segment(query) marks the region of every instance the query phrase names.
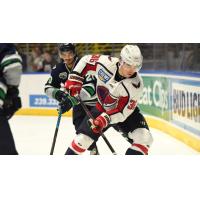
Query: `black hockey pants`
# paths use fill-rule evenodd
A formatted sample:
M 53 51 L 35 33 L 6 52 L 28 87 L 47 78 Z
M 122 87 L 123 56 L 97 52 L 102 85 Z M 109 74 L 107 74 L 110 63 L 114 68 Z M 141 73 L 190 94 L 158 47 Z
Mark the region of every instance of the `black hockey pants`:
M 18 153 L 16 149 L 15 144 L 10 127 L 10 126 L 7 119 L 6 118 L 2 113 L 0 109 L 0 155 L 17 155 Z

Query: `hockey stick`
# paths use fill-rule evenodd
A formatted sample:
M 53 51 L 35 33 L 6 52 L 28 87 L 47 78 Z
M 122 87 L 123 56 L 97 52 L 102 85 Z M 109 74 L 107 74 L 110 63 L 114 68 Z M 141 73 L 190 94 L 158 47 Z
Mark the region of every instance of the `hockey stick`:
M 77 96 L 76 97 L 80 103 L 84 110 L 88 116 L 89 118 L 94 119 L 94 118 L 91 113 L 81 99 L 79 95 Z M 105 135 L 101 132 L 102 133 L 100 133 L 105 142 L 111 151 L 114 155 L 117 155 L 116 151 L 115 151 L 108 140 Z
M 62 113 L 60 106 L 59 105 L 58 112 L 58 116 L 57 120 L 56 127 L 54 135 L 53 142 L 51 148 L 50 155 L 53 155 L 54 150 L 57 137 L 59 127 L 61 119 Z

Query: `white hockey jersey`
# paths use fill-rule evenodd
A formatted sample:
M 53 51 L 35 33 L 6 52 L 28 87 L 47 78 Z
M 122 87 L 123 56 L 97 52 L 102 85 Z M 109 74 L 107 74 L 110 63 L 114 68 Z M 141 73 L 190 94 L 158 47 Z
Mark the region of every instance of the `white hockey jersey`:
M 113 124 L 124 121 L 133 113 L 142 94 L 143 88 L 143 83 L 142 79 L 138 73 L 136 73 L 130 78 L 126 78 L 119 81 L 116 80 L 116 74 L 118 70 L 119 66 L 119 59 L 114 57 L 102 55 L 87 55 L 82 58 L 77 65 L 74 70 L 79 73 L 83 76 L 90 70 L 94 71 L 97 79 L 97 88 L 96 88 L 98 99 L 99 104 L 104 111 L 110 116 L 111 120 L 111 124 Z

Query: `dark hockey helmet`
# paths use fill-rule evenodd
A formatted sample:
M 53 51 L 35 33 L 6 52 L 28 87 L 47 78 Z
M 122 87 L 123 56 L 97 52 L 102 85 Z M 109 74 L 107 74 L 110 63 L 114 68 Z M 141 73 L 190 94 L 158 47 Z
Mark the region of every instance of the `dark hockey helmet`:
M 0 53 L 5 52 L 11 52 L 12 54 L 13 50 L 15 53 L 16 48 L 14 44 L 10 43 L 0 43 Z
M 60 43 L 59 45 L 58 43 L 58 48 L 60 52 L 64 52 L 71 51 L 75 54 L 75 45 L 72 43 Z
M 10 43 L 0 43 L 0 63 L 1 61 L 5 55 L 12 54 L 14 54 L 16 52 L 16 48 L 14 44 Z

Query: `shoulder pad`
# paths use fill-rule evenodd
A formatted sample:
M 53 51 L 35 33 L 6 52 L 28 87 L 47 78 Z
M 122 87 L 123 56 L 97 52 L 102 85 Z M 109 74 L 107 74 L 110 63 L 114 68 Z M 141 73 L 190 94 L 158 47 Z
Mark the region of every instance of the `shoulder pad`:
M 111 65 L 115 64 L 120 60 L 118 58 L 110 56 L 104 55 L 102 55 L 99 59 L 99 61 L 98 62 L 104 65 Z

